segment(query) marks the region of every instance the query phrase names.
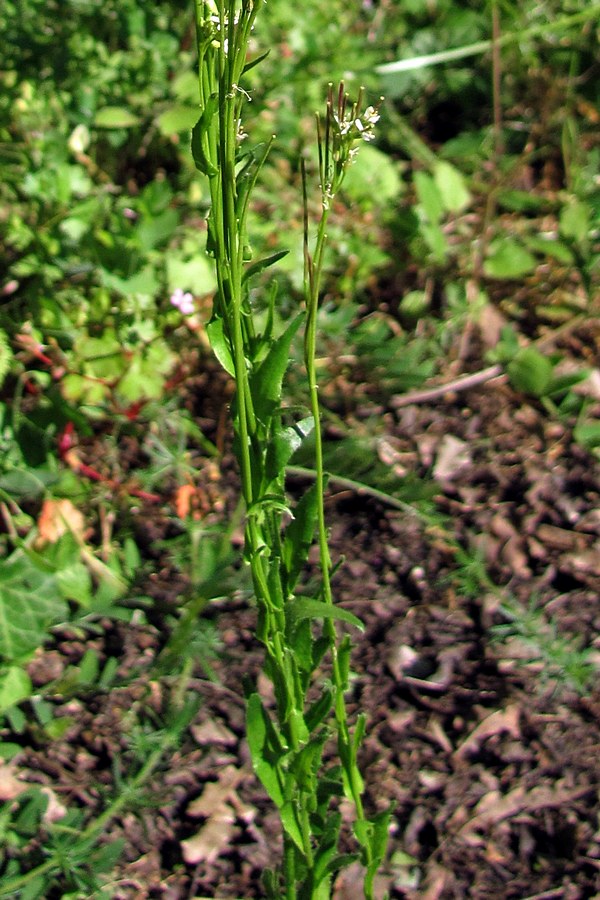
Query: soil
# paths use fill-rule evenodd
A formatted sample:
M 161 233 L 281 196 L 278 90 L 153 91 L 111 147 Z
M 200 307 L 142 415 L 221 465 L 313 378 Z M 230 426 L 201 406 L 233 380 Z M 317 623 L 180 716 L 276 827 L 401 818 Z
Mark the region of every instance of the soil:
M 382 413 L 387 443 L 379 445 L 380 458 L 436 482 L 435 508 L 446 517 L 446 529 L 332 481 L 327 509 L 334 560 L 346 559 L 335 577 L 336 599 L 366 623 L 354 652 L 350 709 L 366 711 L 369 723 L 361 755 L 369 811 L 393 807 L 389 854 L 377 884 L 378 895 L 409 900 L 600 898 L 600 690 L 594 677 L 581 692 L 569 684 L 569 666 L 587 649 L 594 669 L 600 660 L 600 470 L 594 458 L 575 444 L 570 430 L 499 377 L 469 390 L 449 390 L 430 400 L 407 405 L 391 397 Z M 259 678 L 262 654 L 255 638 L 255 613 L 247 592 L 238 589 L 205 611 L 220 635 L 221 649 L 209 673 L 199 665 L 191 682 L 202 704 L 191 726 L 145 787 L 144 802 L 119 815 L 109 827 L 105 839 L 125 837 L 125 850 L 108 894 L 115 898 L 260 898 L 260 873 L 278 859 L 279 835 L 276 815 L 252 772 L 244 739 L 243 678 Z M 139 626 L 114 623 L 92 640 L 101 658 L 119 655 L 119 688 L 55 702 L 55 715 L 72 717 L 63 739 L 50 742 L 33 739 L 16 760 L 21 779 L 51 786 L 62 802 L 88 808 L 95 816 L 115 786 L 115 770 L 141 764 L 131 747 L 139 722 L 159 722 L 172 697 L 173 679 L 157 674 L 154 664 L 165 637 L 162 619 L 185 585 L 155 548 L 171 527 L 163 507 L 141 502 L 134 516 L 139 540 L 153 552 L 156 568 L 141 591 L 155 598 L 159 612 Z M 91 646 L 66 631 L 32 663 L 31 675 L 42 686 Z M 600 360 L 600 329 L 587 325 L 562 337 L 562 350 L 598 368 Z M 506 596 L 536 623 L 532 632 L 506 636 L 500 629 L 509 623 Z M 336 900 L 353 900 L 363 895 L 354 871 L 336 882 Z M 225 509 L 230 508 L 235 470 L 227 457 L 219 475 Z M 465 559 L 484 559 L 490 581 L 489 588 L 472 578 Z M 208 413 L 197 395 L 188 402 L 217 428 L 218 412 Z M 464 370 L 483 368 L 474 335 L 474 351 Z M 532 635 L 551 648 L 545 655 L 530 649 Z M 560 655 L 569 640 L 578 651 Z M 206 496 L 216 489 L 207 474 Z

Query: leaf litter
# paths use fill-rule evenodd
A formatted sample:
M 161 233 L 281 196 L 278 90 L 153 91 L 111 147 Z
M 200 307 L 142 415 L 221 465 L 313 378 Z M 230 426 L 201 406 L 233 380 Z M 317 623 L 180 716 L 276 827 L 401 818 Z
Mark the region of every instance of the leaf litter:
M 347 558 L 336 574 L 335 593 L 340 603 L 366 623 L 353 659 L 352 706 L 367 711 L 370 723 L 362 753 L 370 809 L 393 808 L 390 854 L 381 876 L 391 898 L 449 900 L 554 896 L 585 898 L 600 893 L 600 834 L 598 830 L 598 791 L 600 784 L 600 693 L 595 679 L 579 694 L 557 672 L 519 662 L 517 644 L 492 640 L 495 627 L 507 625 L 502 596 L 456 579 L 456 541 L 472 554 L 482 541 L 488 575 L 526 611 L 533 595 L 544 622 L 552 614 L 559 635 L 598 649 L 600 611 L 595 551 L 600 535 L 600 472 L 591 455 L 574 442 L 569 430 L 550 421 L 542 409 L 498 380 L 388 411 L 386 443 L 378 458 L 392 466 L 409 464 L 425 477 L 435 464 L 445 434 L 460 442 L 439 485 L 434 505 L 451 522 L 451 535 L 361 493 L 333 490 L 328 506 L 334 559 Z M 277 817 L 251 773 L 244 740 L 243 682 L 259 673 L 262 653 L 256 643 L 254 611 L 245 600 L 232 596 L 206 612 L 220 631 L 224 655 L 214 663 L 215 682 L 196 677 L 193 684 L 203 702 L 187 738 L 147 786 L 148 803 L 114 820 L 106 838 L 126 837 L 126 849 L 116 874 L 115 900 L 200 897 L 247 898 L 263 896 L 259 877 L 280 851 Z M 159 620 L 147 626 L 114 625 L 110 633 L 93 640 L 102 660 L 118 642 L 123 688 L 81 699 L 55 700 L 55 715 L 69 721 L 64 737 L 41 748 L 32 743 L 17 757 L 18 778 L 60 791 L 61 802 L 85 804 L 91 817 L 101 811 L 101 796 L 115 787 L 109 760 L 131 760 L 130 708 L 163 710 L 169 686 L 156 680 L 151 668 L 164 638 Z M 45 652 L 57 673 L 62 669 L 55 654 L 75 662 L 86 650 L 76 637 L 66 634 Z M 144 587 L 168 605 L 176 602 L 182 581 L 167 571 Z M 157 508 L 141 508 L 145 528 L 158 542 L 170 525 Z M 45 667 L 38 656 L 30 668 L 42 690 Z M 235 496 L 234 471 L 225 465 L 232 491 Z M 204 386 L 197 404 L 212 402 Z M 340 899 L 351 889 L 340 884 L 335 888 Z M 468 465 L 459 463 L 468 446 Z

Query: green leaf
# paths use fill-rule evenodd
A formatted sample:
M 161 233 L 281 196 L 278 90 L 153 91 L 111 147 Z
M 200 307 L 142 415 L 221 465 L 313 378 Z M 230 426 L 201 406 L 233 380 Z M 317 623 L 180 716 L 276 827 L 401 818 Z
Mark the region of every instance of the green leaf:
M 595 450 L 600 447 L 600 422 L 594 422 L 584 421 L 576 425 L 573 434 L 575 441 L 584 447 L 590 450 Z
M 484 263 L 484 272 L 487 277 L 501 279 L 512 279 L 519 278 L 535 270 L 537 264 L 536 259 L 523 245 L 513 238 L 501 237 L 491 242 L 488 257 Z
M 197 169 L 202 173 L 212 178 L 218 174 L 218 170 L 211 161 L 209 157 L 209 150 L 208 135 L 212 120 L 218 105 L 218 98 L 216 94 L 212 94 L 208 99 L 204 111 L 192 129 L 191 142 L 191 149 L 193 158 Z
M 382 205 L 394 200 L 399 196 L 402 188 L 402 182 L 399 175 L 397 163 L 390 158 L 389 154 L 383 152 L 376 147 L 367 144 L 362 146 L 353 163 L 347 171 L 344 180 L 344 193 L 357 203 L 373 205 L 374 203 Z
M 365 896 L 372 896 L 374 878 L 378 871 L 386 853 L 389 836 L 389 828 L 392 810 L 388 809 L 369 820 L 360 820 L 355 823 L 354 830 L 357 839 L 366 852 L 365 857 L 370 859 L 365 875 L 364 888 Z
M 507 367 L 507 373 L 513 386 L 517 390 L 537 397 L 541 397 L 547 394 L 553 379 L 553 363 L 538 350 L 531 346 L 520 350 Z
M 286 832 L 292 839 L 300 851 L 304 854 L 304 848 L 302 840 L 302 836 L 293 805 L 290 800 L 280 807 L 279 811 L 282 824 Z
M 284 755 L 280 740 L 258 694 L 254 693 L 247 699 L 246 720 L 246 733 L 254 771 L 270 797 L 279 809 L 283 808 L 284 800 L 281 774 L 276 761 Z
M 83 563 L 77 561 L 57 571 L 56 576 L 57 583 L 62 597 L 67 600 L 72 600 L 78 603 L 80 606 L 87 607 L 91 604 L 92 596 L 92 583 L 89 571 Z
M 461 172 L 448 162 L 440 160 L 435 163 L 433 173 L 434 181 L 439 191 L 445 210 L 451 213 L 460 213 L 471 203 L 471 196 L 464 177 Z
M 20 666 L 11 666 L 5 672 L 0 675 L 0 715 L 10 708 L 31 696 L 33 689 L 31 681 L 26 672 Z
M 8 660 L 18 659 L 31 653 L 47 639 L 49 627 L 65 618 L 67 614 L 67 605 L 62 599 L 55 575 L 36 566 L 31 559 L 18 550 L 0 564 L 0 656 Z
M 224 328 L 224 324 L 221 318 L 215 317 L 207 326 L 206 331 L 212 349 L 216 357 L 223 368 L 230 376 L 235 377 L 235 369 L 233 359 L 229 342 L 225 335 Z
M 289 254 L 289 250 L 281 250 L 265 258 L 258 260 L 247 267 L 244 272 L 242 280 L 243 283 L 267 268 L 275 264 Z
M 285 607 L 286 617 L 292 626 L 297 621 L 307 618 L 329 619 L 342 621 L 352 625 L 363 631 L 364 625 L 361 620 L 349 611 L 339 607 L 327 604 L 317 599 L 299 596 L 289 600 Z
M 268 481 L 275 479 L 283 470 L 293 455 L 299 448 L 304 440 L 314 428 L 314 418 L 310 416 L 300 420 L 297 424 L 285 428 L 275 434 L 267 449 L 266 456 L 265 473 Z
M 94 126 L 111 129 L 119 129 L 132 127 L 140 123 L 140 119 L 126 107 L 112 106 L 107 106 L 97 111 L 94 120 Z
M 288 590 L 292 592 L 308 556 L 308 553 L 313 541 L 317 518 L 318 508 L 318 498 L 315 483 L 305 493 L 294 509 L 294 518 L 285 531 L 282 553 L 282 558 L 287 574 L 286 586 Z
M 442 197 L 438 187 L 432 177 L 428 174 L 422 171 L 417 171 L 414 176 L 414 183 L 418 200 L 430 224 L 435 224 L 440 222 L 444 213 L 444 205 Z
M 175 105 L 158 116 L 156 123 L 160 132 L 163 136 L 167 137 L 191 130 L 197 120 L 198 114 L 198 108 L 182 105 Z
M 304 316 L 300 313 L 290 324 L 280 337 L 273 342 L 266 357 L 250 377 L 250 386 L 257 417 L 266 423 L 272 416 L 274 409 L 278 407 L 280 403 L 283 378 L 289 363 L 289 356 L 291 343 L 303 320 Z
M 13 355 L 6 332 L 4 330 L 0 330 L 0 386 L 2 385 L 9 370 Z
M 334 694 L 330 688 L 324 688 L 320 697 L 311 704 L 305 717 L 306 725 L 310 733 L 326 719 L 332 709 Z
M 578 244 L 582 244 L 586 241 L 590 227 L 590 208 L 587 204 L 576 199 L 574 199 L 561 210 L 559 222 L 559 230 L 562 236 Z
M 44 469 L 15 469 L 10 470 L 0 478 L 0 488 L 14 497 L 33 499 L 41 496 L 49 485 L 55 482 L 58 478 L 57 474 Z

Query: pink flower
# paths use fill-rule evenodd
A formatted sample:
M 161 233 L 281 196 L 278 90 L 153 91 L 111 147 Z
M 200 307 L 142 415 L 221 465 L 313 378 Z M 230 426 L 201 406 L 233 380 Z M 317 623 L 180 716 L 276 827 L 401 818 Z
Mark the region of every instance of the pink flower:
M 187 316 L 193 314 L 195 310 L 194 305 L 194 298 L 190 292 L 183 292 L 182 288 L 177 288 L 171 295 L 170 300 L 171 304 L 178 308 L 182 315 Z

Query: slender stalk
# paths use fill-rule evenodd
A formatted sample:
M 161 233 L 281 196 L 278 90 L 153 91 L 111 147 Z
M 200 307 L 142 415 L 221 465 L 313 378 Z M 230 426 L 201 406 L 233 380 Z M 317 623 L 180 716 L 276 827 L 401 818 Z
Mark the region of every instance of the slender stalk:
M 242 104 L 246 93 L 240 82 L 246 62 L 247 45 L 259 5 L 250 0 L 217 0 L 214 8 L 205 0 L 196 0 L 201 116 L 192 133 L 192 150 L 197 167 L 210 180 L 211 207 L 208 223 L 209 249 L 215 260 L 218 288 L 209 334 L 219 358 L 226 361 L 236 383 L 234 422 L 243 498 L 246 506 L 245 557 L 250 567 L 258 611 L 257 633 L 265 648 L 265 671 L 274 686 L 275 712 L 267 709 L 256 692 L 248 697 L 248 735 L 255 770 L 280 810 L 284 849 L 280 877 L 272 873 L 264 880 L 270 897 L 307 900 L 328 890 L 332 824 L 339 832 L 339 823 L 329 809 L 330 797 L 320 798 L 318 773 L 324 744 L 331 730 L 336 731 L 346 790 L 354 800 L 365 866 L 365 897 L 370 900 L 373 857 L 361 800 L 362 782 L 356 763 L 356 743 L 348 726 L 344 696 L 347 685 L 348 644 L 345 638 L 338 648 L 324 507 L 325 478 L 316 367 L 317 316 L 330 206 L 359 139 L 368 138 L 378 115 L 373 108 L 360 112 L 360 101 L 350 105 L 341 85 L 336 105 L 330 88 L 325 126 L 319 149 L 323 207 L 312 255 L 308 246 L 308 206 L 305 202 L 306 317 L 304 341 L 309 387 L 309 406 L 315 428 L 316 492 L 306 496 L 306 525 L 286 530 L 285 468 L 297 440 L 282 425 L 282 387 L 290 343 L 302 320 L 299 315 L 278 338 L 273 336 L 274 311 L 263 334 L 257 333 L 250 308 L 247 280 L 254 270 L 247 267 L 249 196 L 269 149 L 241 154 L 238 147 Z M 322 572 L 321 600 L 307 600 L 293 591 L 301 567 L 306 561 L 315 521 Z M 334 689 L 325 688 L 317 705 L 309 701 L 309 689 L 316 684 L 320 660 L 326 650 L 331 654 Z M 321 636 L 316 637 L 317 626 L 309 620 L 323 620 Z M 260 269 L 272 263 L 269 258 L 258 263 Z

